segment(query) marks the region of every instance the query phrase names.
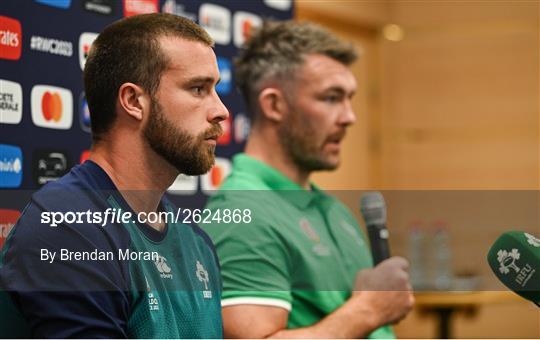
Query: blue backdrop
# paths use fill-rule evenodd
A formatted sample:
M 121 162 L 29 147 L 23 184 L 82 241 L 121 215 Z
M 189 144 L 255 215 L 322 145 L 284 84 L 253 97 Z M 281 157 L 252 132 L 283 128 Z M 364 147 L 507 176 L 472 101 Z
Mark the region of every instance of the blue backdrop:
M 0 246 L 19 213 L 26 203 L 30 193 L 48 182 L 59 178 L 86 157 L 91 142 L 89 125 L 90 117 L 83 92 L 82 71 L 88 50 L 96 36 L 105 26 L 123 17 L 148 12 L 167 12 L 187 17 L 201 24 L 217 42 L 215 48 L 222 80 L 218 87 L 218 92 L 232 116 L 225 126 L 226 133 L 218 143 L 216 165 L 209 174 L 192 178 L 180 176 L 170 189 L 170 196 L 179 206 L 190 207 L 201 206 L 207 197 L 229 171 L 231 156 L 242 150 L 249 128 L 250 119 L 243 102 L 234 85 L 232 59 L 243 42 L 250 27 L 258 25 L 265 18 L 292 19 L 294 6 L 290 0 L 253 0 L 208 2 L 171 0 L 0 0 Z

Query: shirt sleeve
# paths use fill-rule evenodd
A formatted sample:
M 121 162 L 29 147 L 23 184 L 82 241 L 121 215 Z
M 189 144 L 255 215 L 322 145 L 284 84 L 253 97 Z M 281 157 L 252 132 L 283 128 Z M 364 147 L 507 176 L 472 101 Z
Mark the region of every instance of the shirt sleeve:
M 27 321 L 33 337 L 44 338 L 127 338 L 127 323 L 130 303 L 127 289 L 128 271 L 117 261 L 104 261 L 82 260 L 60 261 L 59 257 L 62 249 L 75 252 L 108 251 L 115 251 L 127 240 L 114 236 L 115 226 L 107 226 L 110 230 L 100 230 L 94 225 L 61 225 L 54 227 L 39 223 L 42 209 L 36 202 L 30 202 L 6 242 L 0 258 L 0 288 L 8 293 L 13 303 Z M 55 260 L 43 258 L 44 250 L 57 253 Z
M 256 216 L 248 223 L 216 223 L 202 225 L 215 244 L 220 263 L 223 283 L 222 306 L 227 306 L 239 304 L 247 304 L 270 305 L 290 310 L 292 301 L 291 290 L 290 260 L 286 247 L 279 233 L 262 219 Z M 244 209 L 250 205 L 230 202 L 217 198 L 211 200 L 206 207 L 212 211 L 239 208 Z

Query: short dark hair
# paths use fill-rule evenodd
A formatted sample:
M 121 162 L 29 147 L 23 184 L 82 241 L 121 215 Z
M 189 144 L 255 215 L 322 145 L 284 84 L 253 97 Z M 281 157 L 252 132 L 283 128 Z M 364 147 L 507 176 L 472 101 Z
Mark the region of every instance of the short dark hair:
M 321 54 L 329 57 L 347 66 L 353 63 L 357 58 L 357 54 L 352 44 L 342 41 L 333 34 L 319 26 L 309 22 L 281 21 L 265 21 L 261 27 L 253 32 L 252 36 L 243 47 L 235 61 L 235 81 L 251 110 L 256 109 L 255 104 L 262 82 L 266 80 L 276 80 L 285 81 L 294 77 L 296 70 L 303 64 L 305 56 L 309 54 Z
M 84 87 L 91 117 L 92 139 L 97 143 L 110 128 L 116 119 L 116 113 L 115 106 L 120 85 L 130 81 L 140 86 L 153 97 L 159 86 L 160 77 L 169 64 L 168 58 L 161 50 L 158 39 L 164 36 L 180 37 L 187 40 L 200 42 L 213 48 L 214 42 L 205 30 L 189 19 L 179 16 L 163 13 L 153 13 L 128 17 L 115 22 L 104 29 L 92 45 L 84 70 Z

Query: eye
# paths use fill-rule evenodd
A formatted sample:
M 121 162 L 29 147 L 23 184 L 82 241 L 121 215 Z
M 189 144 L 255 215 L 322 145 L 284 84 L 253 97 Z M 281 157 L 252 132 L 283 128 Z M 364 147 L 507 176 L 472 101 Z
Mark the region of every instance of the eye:
M 328 95 L 324 97 L 323 96 L 323 100 L 326 102 L 331 103 L 336 103 L 340 101 L 341 99 L 341 97 L 337 95 Z
M 191 89 L 192 92 L 196 95 L 201 95 L 203 94 L 204 88 L 203 86 L 193 86 Z

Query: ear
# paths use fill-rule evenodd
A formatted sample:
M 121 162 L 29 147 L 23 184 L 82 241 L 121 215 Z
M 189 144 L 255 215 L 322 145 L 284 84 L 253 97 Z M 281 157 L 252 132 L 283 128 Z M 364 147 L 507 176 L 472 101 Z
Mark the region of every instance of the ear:
M 259 93 L 258 100 L 262 115 L 267 119 L 276 122 L 280 122 L 283 120 L 289 109 L 289 105 L 281 89 L 270 87 L 265 88 Z
M 144 89 L 137 85 L 132 83 L 125 83 L 120 86 L 118 93 L 118 100 L 120 105 L 128 115 L 142 122 L 144 115 L 144 113 L 149 111 L 150 105 L 150 100 L 148 95 Z

